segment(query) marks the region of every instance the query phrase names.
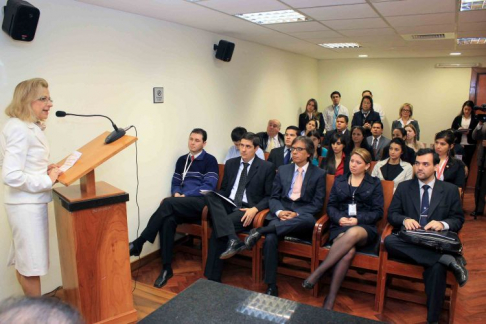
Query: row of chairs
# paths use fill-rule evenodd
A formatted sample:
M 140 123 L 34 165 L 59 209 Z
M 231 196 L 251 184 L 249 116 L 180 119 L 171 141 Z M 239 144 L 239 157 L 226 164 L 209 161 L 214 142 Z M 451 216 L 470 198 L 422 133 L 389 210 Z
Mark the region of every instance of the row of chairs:
M 388 210 L 393 196 L 394 186 L 392 181 L 382 181 L 384 196 L 384 214 L 382 219 L 378 222 L 377 226 L 380 239 L 373 245 L 358 250 L 350 268 L 357 270 L 358 283 L 345 283 L 345 287 L 375 294 L 374 310 L 383 313 L 386 296 L 394 297 L 414 302 L 425 303 L 425 296 L 423 292 L 419 293 L 419 297 L 389 289 L 393 277 L 405 278 L 415 281 L 422 281 L 423 267 L 388 258 L 388 254 L 384 246 L 384 238 L 392 233 L 392 226 L 387 222 Z M 282 257 L 278 269 L 278 273 L 304 279 L 319 266 L 320 262 L 324 260 L 329 252 L 330 246 L 328 242 L 330 220 L 326 213 L 327 203 L 331 189 L 334 183 L 334 175 L 326 175 L 326 200 L 316 223 L 311 237 L 306 239 L 291 237 L 286 237 L 279 244 L 278 251 Z M 206 206 L 203 211 L 200 224 L 180 224 L 177 228 L 178 233 L 194 236 L 201 239 L 201 250 L 195 252 L 202 256 L 202 267 L 205 268 L 208 252 L 208 242 L 212 231 L 208 217 L 208 210 Z M 251 251 L 245 251 L 239 254 L 251 259 L 252 279 L 254 283 L 261 283 L 263 276 L 263 248 L 264 238 L 262 238 Z M 453 275 L 449 272 L 447 278 L 449 297 L 446 304 L 449 308 L 449 322 L 453 323 L 455 306 L 457 297 L 458 285 Z M 265 217 L 270 210 L 266 209 L 259 212 L 253 220 L 253 227 L 258 228 L 264 225 Z M 284 262 L 284 257 L 304 260 L 306 266 L 300 267 Z M 358 276 L 372 274 L 374 286 L 362 284 Z M 220 187 L 225 166 L 220 164 L 218 190 Z M 249 263 L 232 257 L 231 261 L 247 267 Z M 317 296 L 321 285 L 315 285 L 312 295 Z M 249 234 L 244 232 L 239 234 L 242 241 Z

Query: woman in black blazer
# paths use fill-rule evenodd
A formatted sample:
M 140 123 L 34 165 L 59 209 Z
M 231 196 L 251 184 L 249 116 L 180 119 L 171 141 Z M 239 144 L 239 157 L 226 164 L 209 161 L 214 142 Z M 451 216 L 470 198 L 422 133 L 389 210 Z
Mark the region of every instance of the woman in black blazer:
M 324 120 L 323 115 L 322 113 L 318 112 L 318 104 L 316 100 L 314 99 L 309 99 L 306 105 L 306 111 L 299 115 L 299 130 L 301 131 L 305 131 L 306 129 L 306 125 L 308 121 L 313 119 L 317 121 L 318 121 L 318 129 L 321 135 L 322 135 L 324 130 L 325 124 Z
M 465 165 L 462 161 L 455 158 L 453 149 L 455 137 L 453 132 L 449 130 L 443 130 L 436 134 L 434 144 L 435 152 L 440 156 L 440 161 L 436 173 L 436 179 L 451 183 L 452 183 L 462 189 L 465 185 Z
M 346 148 L 349 144 L 347 143 L 346 138 L 343 134 L 335 133 L 331 136 L 328 152 L 326 158 L 322 159 L 320 167 L 325 170 L 327 174 L 333 175 L 337 176 L 345 174 L 349 172 L 349 157 L 346 152 Z
M 350 161 L 350 173 L 336 178 L 331 191 L 327 207 L 327 212 L 331 220 L 330 235 L 329 239 L 332 245 L 326 258 L 321 264 L 303 283 L 303 288 L 312 289 L 322 275 L 330 269 L 334 267 L 330 289 L 323 306 L 326 309 L 332 309 L 338 291 L 356 252 L 356 247 L 365 245 L 375 242 L 378 238 L 376 224 L 383 215 L 384 196 L 381 181 L 377 178 L 371 177 L 368 173 L 372 159 L 370 153 L 361 147 L 353 151 Z
M 365 138 L 371 136 L 371 127 L 374 121 L 381 121 L 379 113 L 375 112 L 373 108 L 373 99 L 369 96 L 363 96 L 361 102 L 360 106 L 360 110 L 353 115 L 352 123 L 352 127 L 356 126 L 360 126 L 364 127 L 365 131 Z
M 374 160 L 373 150 L 372 148 L 368 143 L 365 136 L 366 132 L 363 126 L 354 126 L 351 130 L 351 142 L 346 148 L 346 155 L 349 156 L 352 151 L 356 148 L 363 148 L 370 152 L 371 156 L 372 156 L 372 160 Z
M 455 145 L 462 145 L 464 149 L 464 155 L 462 159 L 466 166 L 469 168 L 476 148 L 476 141 L 472 137 L 472 133 L 478 122 L 474 113 L 473 106 L 474 108 L 474 102 L 470 101 L 466 101 L 462 106 L 460 114 L 453 120 L 452 124 L 451 129 L 455 131 L 460 130 L 460 132 L 455 132 Z

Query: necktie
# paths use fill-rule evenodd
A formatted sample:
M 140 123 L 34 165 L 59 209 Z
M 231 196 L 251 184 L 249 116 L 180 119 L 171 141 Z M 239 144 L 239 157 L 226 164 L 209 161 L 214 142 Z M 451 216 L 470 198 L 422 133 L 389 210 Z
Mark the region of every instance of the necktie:
M 333 129 L 336 129 L 336 121 L 338 114 L 339 110 L 339 106 L 334 106 L 334 112 L 333 125 Z
M 195 161 L 194 160 L 194 155 L 191 155 L 191 162 Z
M 267 150 L 267 152 L 271 152 L 271 150 L 275 147 L 274 143 L 274 139 L 273 138 L 269 138 L 269 142 L 267 148 L 266 152 Z
M 289 163 L 290 159 L 290 149 L 286 148 L 285 150 L 286 152 L 284 158 L 284 163 L 285 165 Z
M 431 187 L 427 185 L 423 185 L 422 188 L 424 189 L 424 193 L 422 195 L 422 200 L 421 204 L 420 215 L 427 215 L 428 217 L 429 207 L 429 196 L 428 189 Z M 424 227 L 427 223 L 428 221 L 427 217 L 420 217 L 420 226 Z
M 301 191 L 303 179 L 302 176 L 302 168 L 298 168 L 297 173 L 298 171 L 298 173 L 293 186 L 292 191 L 290 198 L 290 199 L 295 201 L 296 200 L 301 197 Z
M 246 185 L 247 173 L 248 167 L 248 163 L 243 162 L 244 167 L 241 173 L 239 181 L 237 190 L 235 196 L 234 202 L 237 207 L 240 208 L 242 207 L 242 202 L 245 189 Z
M 376 160 L 377 158 L 377 150 L 378 140 L 375 138 L 373 138 L 372 149 L 373 147 L 373 153 Z

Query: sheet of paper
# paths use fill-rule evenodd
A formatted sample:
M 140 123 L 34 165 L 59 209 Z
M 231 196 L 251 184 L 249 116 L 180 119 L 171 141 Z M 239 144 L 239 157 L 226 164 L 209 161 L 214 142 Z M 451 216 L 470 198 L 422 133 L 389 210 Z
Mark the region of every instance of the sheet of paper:
M 65 163 L 59 168 L 64 172 L 65 172 L 71 168 L 78 160 L 81 157 L 82 153 L 77 151 L 75 151 L 66 159 Z
M 226 197 L 222 195 L 215 191 L 211 190 L 200 190 L 200 193 L 204 195 L 211 192 L 214 193 L 229 203 L 235 207 L 237 207 L 234 203 L 233 201 Z

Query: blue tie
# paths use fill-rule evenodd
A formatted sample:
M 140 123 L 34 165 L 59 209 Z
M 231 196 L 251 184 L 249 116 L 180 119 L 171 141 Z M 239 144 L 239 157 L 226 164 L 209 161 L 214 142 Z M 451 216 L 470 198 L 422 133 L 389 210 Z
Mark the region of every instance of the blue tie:
M 285 149 L 286 151 L 284 158 L 284 165 L 288 164 L 290 160 L 290 149 L 287 148 Z
M 429 196 L 428 189 L 431 187 L 427 185 L 423 185 L 422 187 L 424 190 L 424 192 L 422 196 L 422 200 L 421 204 L 420 215 L 428 215 L 429 211 Z M 427 223 L 428 221 L 427 217 L 420 217 L 420 226 L 424 227 Z

